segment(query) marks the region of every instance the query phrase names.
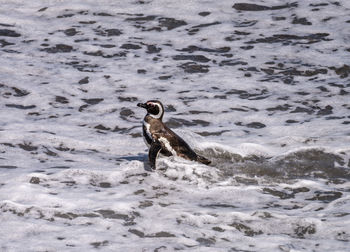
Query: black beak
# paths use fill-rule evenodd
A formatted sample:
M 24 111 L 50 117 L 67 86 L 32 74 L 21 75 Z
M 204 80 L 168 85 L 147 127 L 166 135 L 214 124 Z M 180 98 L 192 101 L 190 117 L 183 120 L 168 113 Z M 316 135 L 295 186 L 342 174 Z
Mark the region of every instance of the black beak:
M 138 103 L 137 106 L 143 108 L 147 109 L 147 104 L 145 103 Z

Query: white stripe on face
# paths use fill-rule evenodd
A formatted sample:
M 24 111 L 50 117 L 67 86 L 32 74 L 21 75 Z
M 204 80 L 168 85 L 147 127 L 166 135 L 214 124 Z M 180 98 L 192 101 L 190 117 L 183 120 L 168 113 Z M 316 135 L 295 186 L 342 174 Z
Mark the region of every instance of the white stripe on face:
M 158 107 L 159 111 L 160 112 L 156 115 L 152 114 L 149 115 L 152 117 L 157 119 L 161 118 L 163 114 L 163 110 L 161 105 L 157 103 L 151 102 L 148 103 L 154 104 L 153 105 Z

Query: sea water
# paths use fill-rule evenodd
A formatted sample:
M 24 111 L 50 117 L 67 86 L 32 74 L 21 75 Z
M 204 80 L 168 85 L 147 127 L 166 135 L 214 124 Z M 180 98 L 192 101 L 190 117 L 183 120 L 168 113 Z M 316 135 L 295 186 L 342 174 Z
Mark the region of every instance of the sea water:
M 0 251 L 223 251 L 350 251 L 350 127 L 350 6 L 349 1 L 309 0 L 281 1 L 271 0 L 261 1 L 241 0 L 204 1 L 134 0 L 124 1 L 56 0 L 48 1 L 0 0 Z M 212 164 L 207 166 L 175 157 L 160 157 L 157 161 L 158 170 L 150 171 L 147 159 L 148 150 L 142 139 L 142 122 L 145 112 L 135 104 L 158 98 L 165 106 L 164 122 L 200 154 L 211 160 Z

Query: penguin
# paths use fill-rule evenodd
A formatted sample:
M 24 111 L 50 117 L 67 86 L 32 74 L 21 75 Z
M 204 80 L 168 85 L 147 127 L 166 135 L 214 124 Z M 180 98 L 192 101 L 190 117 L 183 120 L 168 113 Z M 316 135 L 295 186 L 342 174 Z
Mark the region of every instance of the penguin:
M 137 106 L 146 109 L 147 113 L 143 121 L 143 134 L 144 140 L 146 144 L 149 148 L 148 158 L 152 169 L 156 169 L 156 159 L 159 153 L 160 153 L 166 156 L 178 156 L 185 159 L 202 163 L 207 165 L 211 163 L 211 161 L 195 153 L 189 145 L 179 136 L 175 133 L 162 122 L 163 117 L 164 113 L 164 108 L 161 102 L 157 100 L 150 100 L 145 103 L 138 103 Z

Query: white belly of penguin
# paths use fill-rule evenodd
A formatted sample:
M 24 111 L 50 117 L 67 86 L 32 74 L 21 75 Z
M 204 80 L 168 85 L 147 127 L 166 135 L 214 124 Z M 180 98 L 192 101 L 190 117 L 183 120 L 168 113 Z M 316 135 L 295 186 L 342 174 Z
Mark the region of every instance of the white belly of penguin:
M 150 124 L 145 121 L 144 120 L 143 125 L 144 125 L 146 129 L 146 134 L 150 137 L 148 138 L 152 139 L 152 136 L 150 132 Z M 150 146 L 150 145 L 147 141 L 144 135 L 143 139 L 145 143 L 149 148 Z
M 166 138 L 162 137 L 161 136 L 158 140 L 160 141 L 158 142 L 161 142 L 167 150 L 168 151 L 171 153 L 172 153 L 173 156 L 177 156 L 177 155 L 176 151 L 172 148 L 169 142 Z

